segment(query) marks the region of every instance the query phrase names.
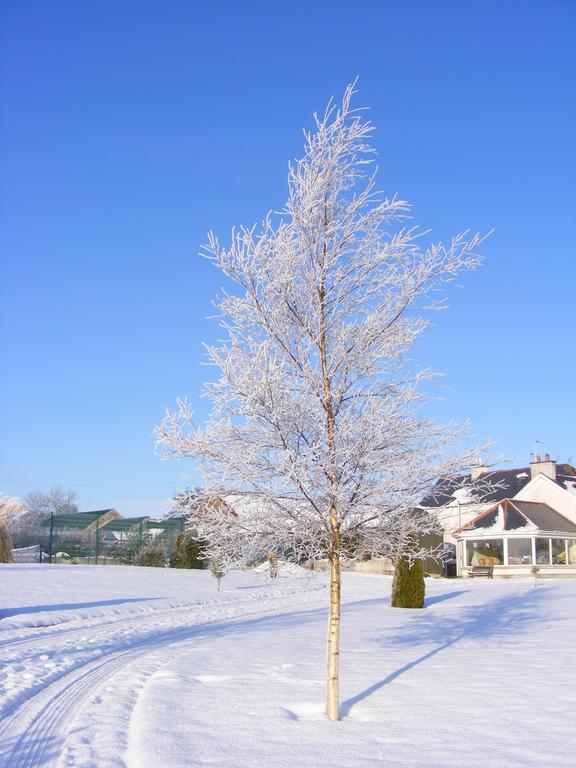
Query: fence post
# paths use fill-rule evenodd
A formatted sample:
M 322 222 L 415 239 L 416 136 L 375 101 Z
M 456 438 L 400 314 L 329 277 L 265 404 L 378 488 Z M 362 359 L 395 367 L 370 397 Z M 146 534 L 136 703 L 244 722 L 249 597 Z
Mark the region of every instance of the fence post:
M 54 511 L 52 508 L 50 518 L 50 525 L 49 548 L 49 562 L 51 565 L 52 561 L 53 537 Z

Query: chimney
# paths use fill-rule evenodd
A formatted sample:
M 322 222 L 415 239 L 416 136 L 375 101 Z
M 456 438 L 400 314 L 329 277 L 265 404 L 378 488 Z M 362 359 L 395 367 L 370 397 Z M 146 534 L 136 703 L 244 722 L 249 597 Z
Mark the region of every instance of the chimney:
M 471 479 L 474 483 L 480 476 L 490 471 L 489 467 L 488 467 L 480 463 L 471 466 Z
M 546 453 L 543 461 L 539 455 L 535 455 L 535 461 L 530 463 L 531 479 L 534 479 L 539 474 L 543 474 L 553 480 L 556 480 L 556 462 L 550 459 L 549 453 Z

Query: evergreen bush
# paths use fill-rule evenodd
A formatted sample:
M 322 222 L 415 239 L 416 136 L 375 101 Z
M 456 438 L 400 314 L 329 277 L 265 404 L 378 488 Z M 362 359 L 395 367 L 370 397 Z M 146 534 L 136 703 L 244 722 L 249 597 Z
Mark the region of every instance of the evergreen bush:
M 175 547 L 170 559 L 170 566 L 174 568 L 201 569 L 205 568 L 205 563 L 201 557 L 201 543 L 195 539 L 188 533 L 180 533 L 176 540 Z
M 401 556 L 396 563 L 392 587 L 391 604 L 392 607 L 406 608 L 424 608 L 425 586 L 423 568 L 421 560 L 413 560 L 411 564 L 409 558 L 405 556 Z

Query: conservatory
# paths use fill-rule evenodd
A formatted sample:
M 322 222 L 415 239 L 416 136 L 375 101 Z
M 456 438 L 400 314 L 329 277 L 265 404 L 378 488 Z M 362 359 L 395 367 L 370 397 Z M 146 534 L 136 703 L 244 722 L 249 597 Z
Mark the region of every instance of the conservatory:
M 453 533 L 458 541 L 459 552 L 463 575 L 473 566 L 494 566 L 494 576 L 508 576 L 525 573 L 530 574 L 535 565 L 542 575 L 576 574 L 576 524 L 545 503 L 520 500 L 504 499 Z

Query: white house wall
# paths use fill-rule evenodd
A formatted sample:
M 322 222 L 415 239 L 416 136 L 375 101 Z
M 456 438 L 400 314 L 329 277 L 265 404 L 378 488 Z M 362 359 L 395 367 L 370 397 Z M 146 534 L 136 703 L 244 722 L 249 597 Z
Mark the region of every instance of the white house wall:
M 545 503 L 572 522 L 576 525 L 576 497 L 564 489 L 555 482 L 543 474 L 539 474 L 532 480 L 520 491 L 512 498 L 520 500 Z
M 534 479 L 528 482 L 526 486 L 512 498 L 528 501 L 541 502 L 547 504 L 576 525 L 576 496 L 570 493 L 546 476 L 539 473 Z M 445 533 L 445 541 L 455 543 L 456 539 L 451 535 L 453 531 L 466 525 L 483 512 L 494 506 L 495 502 L 474 504 L 455 502 L 433 510 L 437 515 L 440 523 Z

